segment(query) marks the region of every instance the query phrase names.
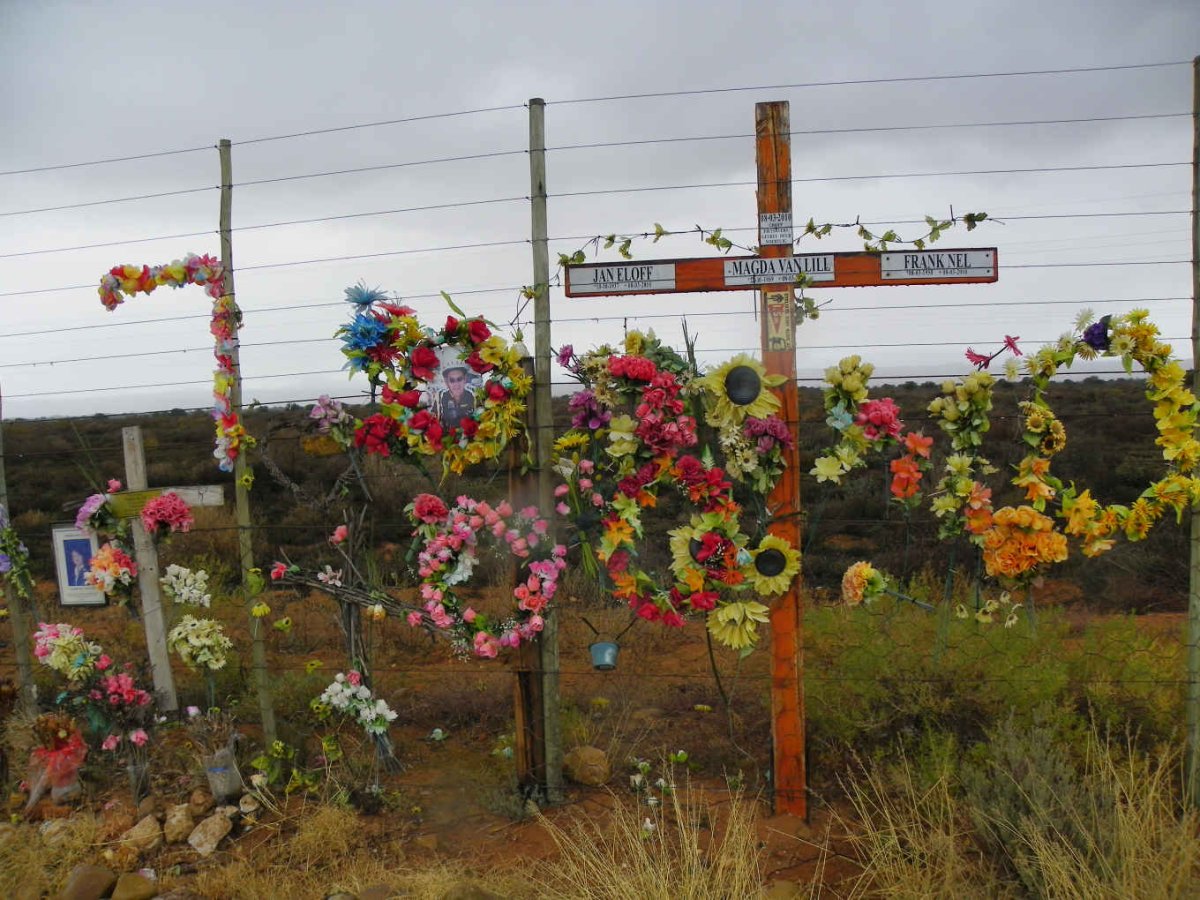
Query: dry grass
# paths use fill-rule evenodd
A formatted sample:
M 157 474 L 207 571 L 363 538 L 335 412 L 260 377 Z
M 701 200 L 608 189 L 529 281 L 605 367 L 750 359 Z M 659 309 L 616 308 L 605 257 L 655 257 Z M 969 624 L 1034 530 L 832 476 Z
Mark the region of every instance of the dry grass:
M 542 819 L 560 854 L 554 865 L 535 869 L 531 877 L 540 896 L 577 900 L 698 900 L 710 898 L 749 898 L 762 895 L 762 872 L 753 805 L 737 794 L 719 809 L 687 784 L 678 788 L 659 810 L 620 801 L 615 803 L 610 817 L 576 819 L 564 827 Z M 650 831 L 645 827 L 647 819 L 655 827 Z
M 364 838 L 361 818 L 352 811 L 338 806 L 322 805 L 304 809 L 296 821 L 295 834 L 264 844 L 246 858 L 201 871 L 194 880 L 178 882 L 212 900 L 260 900 L 265 897 L 318 898 L 341 891 L 356 893 L 376 884 L 389 885 L 396 895 L 422 900 L 440 900 L 456 887 L 479 885 L 502 891 L 504 896 L 522 896 L 521 888 L 509 879 L 466 873 L 461 866 L 425 861 L 410 863 L 397 844 L 373 842 Z
M 0 896 L 13 898 L 21 887 L 27 890 L 35 887 L 52 895 L 63 888 L 70 872 L 77 864 L 96 861 L 100 854 L 97 844 L 98 825 L 95 819 L 87 815 L 80 815 L 64 820 L 52 820 L 51 840 L 45 840 L 39 826 L 25 823 L 4 828 L 0 835 Z
M 955 790 L 954 775 L 949 766 L 931 775 L 919 773 L 903 756 L 894 766 L 872 768 L 847 785 L 857 822 L 846 825 L 865 868 L 851 895 L 896 898 L 995 898 L 1029 896 L 1029 883 L 1039 884 L 1038 895 L 1071 900 L 1121 900 L 1132 897 L 1162 900 L 1195 897 L 1200 878 L 1200 813 L 1182 809 L 1178 792 L 1179 753 L 1170 750 L 1148 759 L 1127 746 L 1116 747 L 1094 732 L 1088 735 L 1080 776 L 1084 792 L 1093 799 L 1086 807 L 1073 807 L 1054 793 L 1020 789 L 1028 808 L 1018 815 L 970 807 L 970 800 Z M 1005 850 L 985 854 L 969 823 L 983 820 L 1006 836 Z M 995 778 L 1012 777 L 999 770 Z

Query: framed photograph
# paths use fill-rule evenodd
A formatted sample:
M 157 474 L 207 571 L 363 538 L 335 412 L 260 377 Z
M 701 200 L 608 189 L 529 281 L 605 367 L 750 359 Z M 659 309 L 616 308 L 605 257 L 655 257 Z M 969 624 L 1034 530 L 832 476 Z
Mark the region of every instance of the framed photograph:
M 52 525 L 52 541 L 55 557 L 60 604 L 64 606 L 104 606 L 108 600 L 103 593 L 85 582 L 84 576 L 88 572 L 90 560 L 99 551 L 96 535 L 86 535 L 77 530 L 73 524 Z
M 437 350 L 439 358 L 439 371 L 427 387 L 430 398 L 429 405 L 447 430 L 459 426 L 463 418 L 472 414 L 480 401 L 476 394 L 481 386 L 480 376 L 471 370 L 464 360 L 458 348 L 444 345 Z

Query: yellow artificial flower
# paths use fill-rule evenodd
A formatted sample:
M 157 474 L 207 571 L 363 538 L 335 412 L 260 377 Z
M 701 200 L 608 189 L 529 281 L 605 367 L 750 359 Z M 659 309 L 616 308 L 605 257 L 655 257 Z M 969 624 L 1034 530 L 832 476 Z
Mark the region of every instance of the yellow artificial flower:
M 251 607 L 251 615 L 255 618 L 262 618 L 270 614 L 271 610 L 270 606 L 265 603 L 261 602 Z
M 637 427 L 637 422 L 631 417 L 627 415 L 622 415 L 613 418 L 609 423 L 609 437 L 610 445 L 607 449 L 607 453 L 615 458 L 631 455 L 637 451 L 638 441 L 634 433 Z
M 745 354 L 739 354 L 698 380 L 699 385 L 705 390 L 708 403 L 706 417 L 707 422 L 715 427 L 739 425 L 749 417 L 763 419 L 781 410 L 781 401 L 769 388 L 778 387 L 786 381 L 786 376 L 768 376 L 761 362 Z M 731 386 L 735 396 L 730 396 Z
M 736 650 L 740 650 L 753 646 L 757 639 L 757 624 L 767 622 L 769 618 L 769 607 L 753 601 L 742 601 L 729 603 L 718 607 L 709 614 L 707 621 L 707 627 L 715 640 Z
M 800 553 L 785 539 L 769 534 L 761 540 L 757 548 L 752 553 L 752 562 L 743 568 L 748 583 L 761 595 L 768 596 L 780 594 L 787 590 L 792 581 L 800 571 Z
M 840 483 L 841 477 L 846 471 L 841 461 L 835 455 L 816 458 L 814 467 L 809 474 L 816 476 L 818 482 L 830 481 L 834 483 Z

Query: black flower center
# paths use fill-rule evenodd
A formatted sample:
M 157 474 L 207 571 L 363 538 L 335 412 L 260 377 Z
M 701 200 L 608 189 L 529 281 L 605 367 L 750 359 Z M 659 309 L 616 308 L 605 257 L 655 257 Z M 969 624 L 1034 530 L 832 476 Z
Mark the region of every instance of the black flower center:
M 692 538 L 689 542 L 689 554 L 694 561 L 700 564 L 699 554 L 703 548 L 703 544 L 698 538 Z
M 756 371 L 751 366 L 739 365 L 729 370 L 724 380 L 724 385 L 730 401 L 736 405 L 745 406 L 754 402 L 762 391 L 762 380 Z
M 757 573 L 764 577 L 774 577 L 783 573 L 787 566 L 787 557 L 781 550 L 774 548 L 769 548 L 756 554 L 754 564 Z

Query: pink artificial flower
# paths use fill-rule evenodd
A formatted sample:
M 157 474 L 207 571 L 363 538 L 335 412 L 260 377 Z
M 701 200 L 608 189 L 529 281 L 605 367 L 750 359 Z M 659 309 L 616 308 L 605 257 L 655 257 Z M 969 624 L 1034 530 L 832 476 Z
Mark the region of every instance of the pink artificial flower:
M 407 623 L 412 627 L 420 627 L 422 623 L 423 617 L 421 613 L 417 611 L 414 611 L 407 614 L 406 619 Z
M 979 368 L 987 368 L 990 363 L 992 358 L 989 356 L 981 354 L 968 347 L 964 354 L 969 362 Z
M 164 526 L 171 532 L 188 532 L 194 524 L 194 518 L 190 508 L 185 501 L 173 492 L 167 492 L 149 501 L 142 509 L 140 517 L 146 531 L 153 535 L 159 533 Z
M 601 508 L 605 503 L 604 497 L 598 492 L 594 492 L 591 497 L 591 501 L 594 507 Z
M 186 712 L 189 718 L 192 718 L 200 715 L 200 711 L 199 707 L 193 705 L 186 708 Z
M 347 674 L 347 681 L 353 686 L 359 686 L 362 682 L 362 674 L 355 670 L 350 670 Z
M 559 498 L 566 496 L 569 492 L 569 486 L 565 484 L 559 484 L 554 491 L 554 497 Z
M 495 638 L 485 632 L 477 632 L 474 637 L 474 651 L 476 655 L 482 658 L 495 658 L 498 654 L 498 645 Z
M 1004 346 L 1012 352 L 1016 356 L 1021 356 L 1023 355 L 1016 342 L 1021 338 L 1018 336 L 1012 336 L 1006 335 L 1004 339 Z
M 467 607 L 462 614 L 463 621 L 469 624 L 473 623 L 475 621 L 477 614 L 473 608 Z
M 579 470 L 581 474 L 587 475 L 593 473 L 595 462 L 589 459 L 580 460 L 579 466 Z
M 559 514 L 564 516 L 569 515 L 570 511 L 570 507 L 566 503 L 560 502 L 555 507 L 556 511 Z
M 120 743 L 120 736 L 113 734 L 109 734 L 103 741 L 101 745 L 102 750 L 107 751 L 112 751 L 116 750 Z
M 142 747 L 148 742 L 149 737 L 145 730 L 138 728 L 129 734 L 129 739 L 135 746 Z
M 109 493 L 121 491 L 122 487 L 122 482 L 117 479 L 109 479 L 107 483 L 107 489 Z
M 286 575 L 288 567 L 285 563 L 276 561 L 273 565 L 270 571 L 270 578 L 273 580 L 280 580 Z
M 348 538 L 348 526 L 344 524 L 337 526 L 329 539 L 330 543 L 336 545 L 343 543 Z
M 95 664 L 95 669 L 98 671 L 103 671 L 109 668 L 112 664 L 112 659 L 106 654 L 102 653 L 98 658 Z
M 593 483 L 591 479 L 586 477 L 579 479 L 578 485 L 580 490 L 585 491 L 592 489 Z

